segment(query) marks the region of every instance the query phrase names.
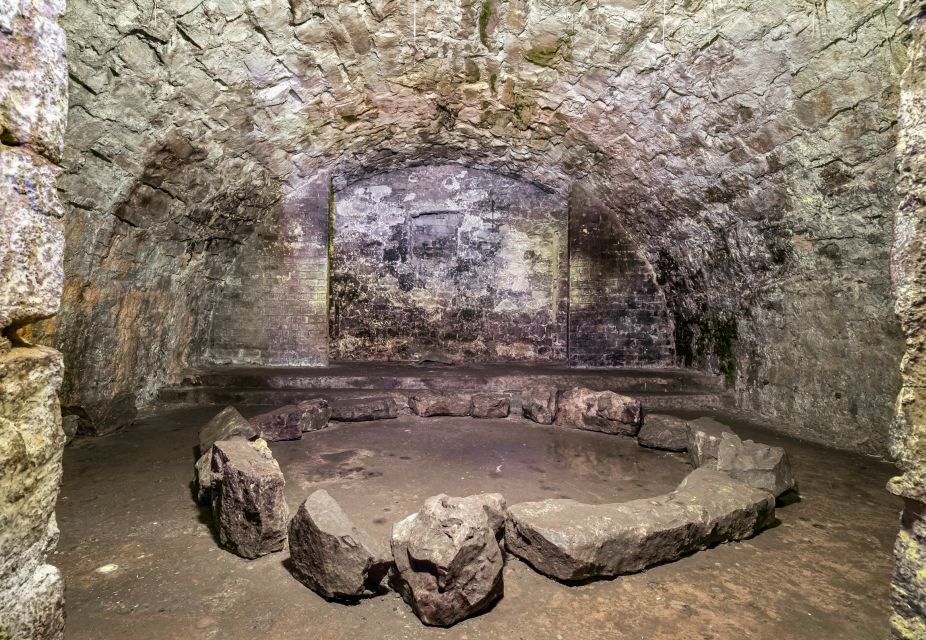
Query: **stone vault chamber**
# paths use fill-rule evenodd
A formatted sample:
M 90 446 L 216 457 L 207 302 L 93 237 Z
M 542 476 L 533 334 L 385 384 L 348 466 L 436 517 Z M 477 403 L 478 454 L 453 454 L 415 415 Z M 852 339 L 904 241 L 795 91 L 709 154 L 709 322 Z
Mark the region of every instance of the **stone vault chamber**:
M 192 370 L 240 366 L 311 367 L 337 362 L 416 360 L 438 354 L 462 361 L 540 363 L 579 367 L 683 368 L 720 377 L 737 410 L 774 423 L 779 432 L 833 448 L 898 460 L 905 475 L 891 486 L 908 500 L 898 575 L 896 634 L 913 639 L 925 629 L 906 622 L 924 613 L 910 549 L 922 549 L 922 426 L 918 411 L 919 263 L 922 3 L 856 0 L 667 0 L 618 0 L 559 3 L 544 0 L 366 1 L 111 0 L 23 1 L 2 8 L 0 94 L 4 221 L 18 231 L 3 241 L 7 281 L 1 297 L 4 427 L 17 441 L 36 430 L 44 444 L 14 457 L 17 477 L 39 479 L 28 525 L 3 547 L 4 556 L 28 558 L 29 574 L 16 577 L 52 602 L 61 595 L 45 556 L 57 540 L 52 509 L 60 473 L 60 434 L 53 390 L 60 386 L 60 404 L 88 436 L 116 432 L 157 407 L 161 389 L 184 383 Z

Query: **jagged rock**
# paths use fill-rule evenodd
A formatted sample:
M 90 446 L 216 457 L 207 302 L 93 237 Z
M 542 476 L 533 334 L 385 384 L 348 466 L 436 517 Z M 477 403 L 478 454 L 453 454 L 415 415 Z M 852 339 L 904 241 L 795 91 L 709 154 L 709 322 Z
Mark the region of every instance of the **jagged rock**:
M 232 406 L 228 406 L 219 413 L 199 430 L 199 454 L 206 454 L 215 442 L 239 437 L 250 440 L 259 437 L 257 430 Z
M 653 565 L 673 560 L 715 543 L 741 539 L 752 535 L 771 523 L 774 512 L 774 497 L 769 493 L 749 487 L 720 472 L 698 468 L 674 492 L 658 497 L 616 504 L 588 505 L 571 500 L 555 499 L 511 505 L 506 526 L 506 545 L 509 550 L 529 563 L 540 572 L 560 580 L 571 581 L 612 576 L 639 571 Z
M 288 537 L 294 575 L 308 587 L 328 599 L 351 599 L 380 593 L 382 581 L 392 564 L 392 559 L 384 545 L 354 525 L 335 500 L 324 489 L 311 494 L 301 505 L 289 524 Z
M 252 440 L 258 437 L 258 431 L 233 407 L 229 405 L 199 430 L 199 450 L 201 454 L 194 466 L 194 487 L 196 498 L 199 504 L 207 505 L 211 503 L 211 497 L 212 487 L 216 478 L 212 471 L 212 449 L 214 442 L 239 438 L 246 440 Z
M 522 403 L 522 414 L 528 419 L 541 424 L 553 424 L 557 411 L 557 400 L 558 390 L 555 386 L 547 385 L 536 385 L 523 390 L 521 395 Z
M 263 439 L 252 442 L 239 438 L 214 443 L 211 467 L 214 478 L 212 489 L 212 511 L 221 544 L 238 555 L 251 559 L 281 550 L 285 541 L 288 510 L 284 495 L 284 476 Z
M 643 419 L 641 405 L 638 400 L 609 391 L 596 391 L 585 388 L 575 388 L 560 394 L 555 423 L 559 425 L 612 434 L 635 436 L 638 432 Z
M 673 416 L 658 414 L 651 414 L 646 416 L 645 421 L 637 435 L 638 444 L 645 447 L 677 452 L 687 451 L 688 441 L 688 424 L 686 420 Z
M 470 394 L 447 392 L 419 392 L 409 397 L 409 407 L 417 416 L 465 416 L 470 415 L 472 408 L 472 398 Z
M 696 468 L 704 467 L 716 468 L 717 454 L 722 434 L 732 434 L 731 430 L 726 426 L 711 418 L 704 417 L 688 422 L 687 448 L 692 465 Z
M 439 495 L 428 499 L 421 510 L 393 526 L 392 549 L 396 566 L 395 587 L 424 623 L 439 626 L 449 626 L 484 610 L 500 597 L 503 591 L 502 572 L 504 562 L 499 542 L 504 524 L 505 500 L 497 493 L 458 498 Z
M 783 448 L 757 443 L 750 440 L 743 441 L 732 434 L 722 434 L 717 453 L 717 469 L 750 486 L 770 492 L 777 497 L 797 486 L 787 454 Z
M 508 416 L 510 411 L 510 398 L 507 394 L 495 393 L 484 393 L 472 395 L 472 416 L 478 418 L 504 418 Z
M 327 427 L 331 412 L 327 400 L 321 399 L 302 401 L 297 404 L 284 406 L 269 412 L 252 417 L 249 421 L 262 438 L 269 441 L 284 441 L 300 439 L 303 432 L 318 430 Z
M 396 418 L 398 414 L 397 403 L 391 398 L 367 398 L 338 400 L 331 408 L 331 420 L 345 422 L 354 422 Z

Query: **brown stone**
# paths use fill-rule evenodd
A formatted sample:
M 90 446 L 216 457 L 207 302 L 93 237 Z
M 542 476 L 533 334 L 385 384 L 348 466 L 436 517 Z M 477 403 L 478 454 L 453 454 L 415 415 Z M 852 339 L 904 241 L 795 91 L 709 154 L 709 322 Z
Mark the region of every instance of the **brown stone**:
M 556 420 L 557 425 L 612 434 L 635 436 L 639 430 L 643 420 L 641 403 L 635 399 L 609 391 L 595 391 L 585 388 L 574 388 L 560 395 Z

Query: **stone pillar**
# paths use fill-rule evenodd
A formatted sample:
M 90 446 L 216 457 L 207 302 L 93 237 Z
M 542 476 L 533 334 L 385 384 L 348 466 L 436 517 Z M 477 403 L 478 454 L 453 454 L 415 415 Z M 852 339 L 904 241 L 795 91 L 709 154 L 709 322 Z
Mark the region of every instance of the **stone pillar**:
M 901 520 L 901 529 L 895 545 L 895 566 L 892 585 L 893 614 L 891 624 L 894 637 L 906 640 L 926 640 L 926 0 L 906 0 L 901 3 L 900 16 L 911 29 L 910 63 L 902 79 L 899 134 L 897 154 L 898 159 L 900 204 L 895 221 L 893 254 L 891 267 L 896 299 L 896 311 L 906 336 L 906 352 L 901 365 L 902 387 L 897 400 L 896 418 L 891 436 L 891 451 L 903 473 L 889 483 L 889 491 L 904 498 L 905 506 Z
M 0 275 L 0 484 L 0 639 L 39 640 L 63 637 L 63 582 L 59 571 L 45 560 L 57 543 L 58 533 L 54 512 L 61 478 L 61 460 L 64 441 L 57 393 L 61 383 L 62 363 L 60 354 L 52 349 L 30 346 L 17 336 L 18 329 L 57 312 L 61 295 L 63 238 L 55 184 L 66 122 L 67 80 L 64 34 L 57 22 L 64 11 L 64 0 L 16 0 L 0 3 Z

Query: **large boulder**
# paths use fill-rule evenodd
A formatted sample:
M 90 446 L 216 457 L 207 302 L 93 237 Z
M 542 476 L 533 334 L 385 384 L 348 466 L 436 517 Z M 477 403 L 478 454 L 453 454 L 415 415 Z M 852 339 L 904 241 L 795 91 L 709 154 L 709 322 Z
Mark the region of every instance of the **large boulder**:
M 523 416 L 528 419 L 541 424 L 553 424 L 557 411 L 557 401 L 558 391 L 557 387 L 550 385 L 536 385 L 524 389 L 521 394 Z
M 790 490 L 796 488 L 796 483 L 787 454 L 783 448 L 757 443 L 750 440 L 743 441 L 731 434 L 723 434 L 717 451 L 717 469 L 752 487 L 768 491 L 777 497 Z
M 693 472 L 675 492 L 654 498 L 615 504 L 589 505 L 570 500 L 556 499 L 518 504 L 509 507 L 505 536 L 507 548 L 542 573 L 563 581 L 574 581 L 632 573 L 660 563 L 671 561 L 712 544 L 749 537 L 771 523 L 774 515 L 774 499 L 772 495 L 739 482 L 718 471 L 700 469 Z
M 508 394 L 498 393 L 482 393 L 473 395 L 472 400 L 472 416 L 478 418 L 504 418 L 508 416 L 510 411 L 510 398 Z
M 251 418 L 250 423 L 259 432 L 261 437 L 268 441 L 283 441 L 300 439 L 303 432 L 313 431 L 325 428 L 328 424 L 331 413 L 327 400 L 321 399 L 315 399 L 300 402 L 293 405 L 288 405 Z
M 638 444 L 644 447 L 676 452 L 683 452 L 687 450 L 688 442 L 688 424 L 686 420 L 673 416 L 658 414 L 649 414 L 637 435 Z
M 421 510 L 393 526 L 392 548 L 396 569 L 394 580 L 396 589 L 426 625 L 449 626 L 484 610 L 501 597 L 503 590 L 502 573 L 504 562 L 500 543 L 505 520 L 505 501 L 498 493 L 459 498 L 440 495 L 428 499 Z
M 220 412 L 199 430 L 199 451 L 201 455 L 206 454 L 215 442 L 223 440 L 228 440 L 238 437 L 249 440 L 257 438 L 259 435 L 256 429 L 233 406 L 228 406 Z
M 213 453 L 211 468 L 214 479 L 212 487 L 212 511 L 221 544 L 238 555 L 250 559 L 281 550 L 285 541 L 288 510 L 284 495 L 284 476 L 263 439 L 252 443 L 240 438 L 216 442 L 212 448 Z
M 349 600 L 380 593 L 382 581 L 392 564 L 392 559 L 385 546 L 354 525 L 335 500 L 324 489 L 311 494 L 300 506 L 289 524 L 288 535 L 293 575 L 304 584 L 320 595 L 328 599 Z
M 396 418 L 398 414 L 398 408 L 396 402 L 390 397 L 372 398 L 343 399 L 331 404 L 331 420 L 343 422 L 357 422 Z
M 724 434 L 734 434 L 727 426 L 711 418 L 704 417 L 688 422 L 687 449 L 691 463 L 695 468 L 706 467 L 716 469 L 717 463 L 717 455 L 721 439 Z
M 638 432 L 643 421 L 642 407 L 639 400 L 610 391 L 597 391 L 579 387 L 565 392 L 559 397 L 556 418 L 557 425 L 620 435 L 635 436 Z
M 468 416 L 472 410 L 472 396 L 469 394 L 449 392 L 417 392 L 409 398 L 409 407 L 416 415 L 425 417 L 436 416 Z
M 258 431 L 233 407 L 229 406 L 224 409 L 199 430 L 199 449 L 201 453 L 194 467 L 194 486 L 197 503 L 204 505 L 211 505 L 211 491 L 215 478 L 212 472 L 212 446 L 216 441 L 238 439 L 253 440 L 259 437 Z

